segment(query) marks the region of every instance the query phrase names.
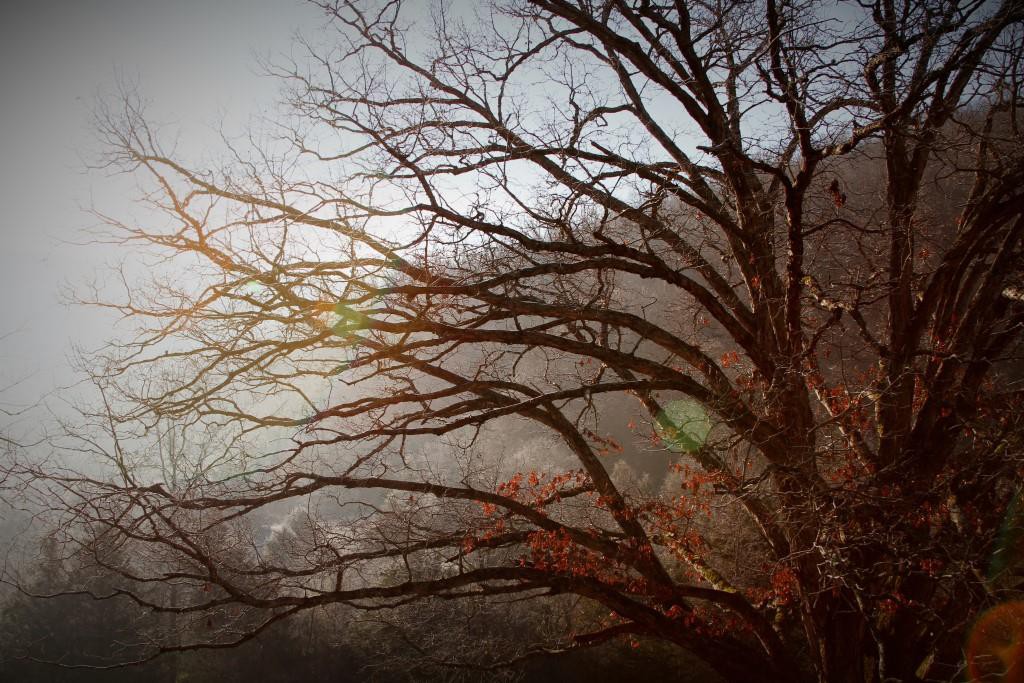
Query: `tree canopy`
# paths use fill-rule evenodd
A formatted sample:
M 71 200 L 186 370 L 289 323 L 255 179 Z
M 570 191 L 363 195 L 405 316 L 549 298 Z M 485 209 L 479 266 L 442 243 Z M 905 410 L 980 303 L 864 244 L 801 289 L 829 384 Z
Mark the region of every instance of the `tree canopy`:
M 139 330 L 89 358 L 87 366 L 102 398 L 61 445 L 107 467 L 14 460 L 4 478 L 53 511 L 56 542 L 110 572 L 110 592 L 193 625 L 137 649 L 139 658 L 179 648 L 233 645 L 285 618 L 331 604 L 374 610 L 440 597 L 551 600 L 571 594 L 593 607 L 568 631 L 518 654 L 586 648 L 620 637 L 663 641 L 696 655 L 727 681 L 950 680 L 969 663 L 974 678 L 995 670 L 987 631 L 968 640 L 970 626 L 985 609 L 1016 610 L 1014 502 L 1022 484 L 1020 331 L 1024 320 L 1024 168 L 1020 110 L 1024 6 L 1019 1 L 887 0 L 828 3 L 811 0 L 514 0 L 472 10 L 443 3 L 417 18 L 411 2 L 318 2 L 337 31 L 294 63 L 276 65 L 291 109 L 246 143 L 228 140 L 223 165 L 180 159 L 131 94 L 99 112 L 107 167 L 139 177 L 144 201 L 167 217 L 142 225 L 108 216 L 110 240 L 141 248 L 146 259 L 128 265 L 122 299 L 81 297 L 123 313 Z M 284 505 L 302 508 L 270 543 L 261 537 L 261 516 Z

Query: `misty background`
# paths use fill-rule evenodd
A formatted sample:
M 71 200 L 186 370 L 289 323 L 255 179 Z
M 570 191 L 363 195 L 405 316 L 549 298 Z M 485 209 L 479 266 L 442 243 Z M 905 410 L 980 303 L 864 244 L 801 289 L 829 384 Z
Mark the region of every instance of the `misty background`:
M 94 112 L 136 93 L 145 102 L 144 117 L 164 140 L 177 140 L 169 156 L 201 168 L 216 167 L 224 155 L 224 135 L 245 147 L 247 130 L 259 135 L 290 116 L 279 103 L 281 80 L 265 73 L 268 65 L 307 62 L 302 37 L 319 46 L 334 42 L 323 11 L 303 0 L 87 1 L 0 8 L 0 157 L 2 322 L 0 326 L 0 446 L 68 464 L 93 452 L 42 439 L 77 399 L 88 404 L 95 388 L 74 371 L 72 356 L 129 334 L 135 323 L 108 311 L 67 304 L 75 299 L 123 300 L 118 264 L 144 281 L 148 264 L 127 248 L 94 241 L 104 222 L 91 209 L 129 224 L 160 226 L 175 219 L 148 211 L 133 174 L 114 176 L 96 167 L 104 152 L 95 132 Z M 120 597 L 92 602 L 82 591 L 53 600 L 29 600 L 13 586 L 29 586 L 32 593 L 53 595 L 64 585 L 84 585 L 94 595 L 116 590 L 111 573 L 83 574 L 50 538 L 36 542 L 27 531 L 33 512 L 0 500 L 0 561 L 23 564 L 22 581 L 0 587 L 0 680 L 55 681 L 316 680 L 439 680 L 487 680 L 471 671 L 452 673 L 447 657 L 466 662 L 507 660 L 535 643 L 553 643 L 582 624 L 603 624 L 616 613 L 566 594 L 537 602 L 435 599 L 362 613 L 345 605 L 307 611 L 234 649 L 176 652 L 133 669 L 63 670 L 36 665 L 32 658 L 107 666 L 141 650 L 152 633 L 194 634 L 199 641 L 249 617 L 244 612 L 177 618 L 174 609 L 211 591 L 210 584 L 169 581 L 154 588 L 171 608 L 156 616 Z M 616 487 L 635 498 L 685 499 L 680 465 L 707 440 L 726 442 L 732 432 L 716 433 L 703 408 L 682 402 L 667 403 L 646 440 L 637 436 L 631 397 L 596 399 L 608 471 Z M 344 499 L 316 495 L 267 503 L 244 519 L 252 552 L 282 566 L 314 546 L 322 520 L 342 537 L 360 524 L 359 506 L 388 511 L 382 517 L 415 526 L 416 500 L 383 493 Z M 494 473 L 489 488 L 540 463 L 554 471 L 573 467 L 565 444 L 510 416 L 488 425 L 477 440 L 434 461 L 438 441 L 412 438 L 400 453 L 416 470 L 441 478 L 459 466 Z M 510 680 L 602 680 L 619 670 L 658 680 L 712 681 L 714 676 L 666 646 L 624 641 L 557 661 L 544 655 L 504 674 Z M 753 530 L 740 524 L 741 510 L 709 508 L 691 527 L 729 562 L 742 585 L 760 589 L 775 580 Z M 177 458 L 192 453 L 203 463 L 211 434 L 171 422 L 156 429 L 157 451 L 161 470 L 140 459 L 137 491 L 177 491 Z M 826 195 L 825 182 L 861 178 L 847 211 L 880 194 L 878 158 L 862 150 L 863 158 L 818 176 L 825 210 L 843 209 L 847 194 Z M 616 306 L 639 305 L 654 321 L 685 317 L 668 289 L 627 277 L 616 286 Z M 523 356 L 510 368 L 497 363 L 490 372 L 585 376 L 562 359 Z M 832 252 L 833 236 L 810 250 L 816 274 L 831 277 L 865 242 Z M 228 451 L 241 457 L 219 483 L 248 475 L 245 457 L 285 452 L 255 437 Z M 442 576 L 462 569 L 462 550 L 457 559 L 428 555 L 413 569 L 403 554 L 407 575 Z M 309 425 L 332 399 L 333 372 L 302 409 L 279 411 Z M 699 345 L 727 369 L 737 354 L 709 329 Z M 952 226 L 962 192 L 946 191 L 928 209 Z M 130 566 L 131 552 L 101 544 L 99 567 Z M 431 0 L 410 0 L 406 21 L 429 20 Z M 682 444 L 674 426 L 707 422 L 704 432 Z M 396 572 L 384 562 L 372 567 L 372 580 L 389 584 Z M 485 362 L 471 350 L 460 358 L 473 368 Z M 454 2 L 458 14 L 476 9 L 476 0 Z M 193 283 L 179 272 L 174 264 L 170 281 Z M 937 254 L 951 238 L 937 231 Z M 296 431 L 294 423 L 259 435 Z M 15 650 L 15 642 L 32 643 L 32 649 Z M 778 597 L 779 614 L 790 598 Z
M 125 256 L 115 247 L 88 244 L 88 230 L 100 224 L 90 208 L 118 217 L 140 217 L 133 180 L 89 168 L 99 153 L 91 118 L 99 100 L 114 98 L 120 86 L 135 87 L 145 100 L 151 119 L 178 133 L 178 148 L 186 158 L 198 159 L 220 146 L 219 128 L 236 135 L 263 114 L 274 111 L 280 83 L 263 73 L 261 63 L 288 57 L 298 33 L 315 38 L 323 23 L 322 13 L 309 3 L 287 0 L 174 0 L 66 0 L 46 3 L 0 3 L 0 263 L 0 400 L 7 411 L 19 412 L 47 395 L 52 409 L 75 379 L 67 361 L 73 347 L 95 348 L 109 336 L 116 318 L 102 311 L 63 304 L 62 287 L 73 288 L 102 275 L 103 267 Z M 38 426 L 39 410 L 0 419 L 9 437 L 30 440 Z
M 199 162 L 220 157 L 223 147 L 221 135 L 238 136 L 279 112 L 280 80 L 266 74 L 264 65 L 304 59 L 296 38 L 323 40 L 326 16 L 316 7 L 300 0 L 66 0 L 49 3 L 0 3 L 0 287 L 0 434 L 32 450 L 47 451 L 51 446 L 37 442 L 71 401 L 92 396 L 71 366 L 74 349 L 93 350 L 132 326 L 128 320 L 119 331 L 117 314 L 67 303 L 77 287 L 110 284 L 111 267 L 132 255 L 121 247 L 92 243 L 91 231 L 104 225 L 92 210 L 123 220 L 161 220 L 138 203 L 139 192 L 133 177 L 112 175 L 94 167 L 102 152 L 92 120 L 99 105 L 118 100 L 120 89 L 135 90 L 145 102 L 147 119 L 174 135 L 178 157 Z M 65 669 L 0 658 L 0 680 L 80 681 L 184 680 L 198 674 L 204 680 L 366 680 L 396 680 L 422 664 L 423 655 L 395 637 L 389 620 L 362 619 L 343 609 L 281 627 L 235 651 L 168 656 L 139 668 L 109 670 Z M 0 614 L 5 634 L 44 644 L 40 651 L 52 661 L 69 656 L 61 647 L 73 642 L 71 657 L 89 663 L 88 650 L 103 651 L 109 641 L 138 637 L 132 632 L 143 613 L 122 601 L 99 604 L 86 600 L 30 601 L 5 588 L 0 591 Z M 471 650 L 493 647 L 544 627 L 564 632 L 565 603 L 553 602 L 540 613 L 531 608 L 436 605 L 416 615 L 416 626 L 446 642 L 453 639 Z M 522 674 L 533 680 L 583 680 L 624 665 L 641 674 L 663 677 L 666 669 L 676 671 L 674 680 L 707 680 L 705 670 L 667 650 L 657 659 L 625 649 L 610 654 L 587 653 L 526 663 Z M 285 542 L 298 517 L 286 505 L 267 507 L 263 543 Z M 0 507 L 0 548 L 25 547 L 16 540 L 29 526 L 23 511 Z M 28 581 L 42 593 L 63 578 L 42 572 Z M 527 452 L 531 434 L 505 435 Z M 47 548 L 39 549 L 40 567 L 57 566 Z

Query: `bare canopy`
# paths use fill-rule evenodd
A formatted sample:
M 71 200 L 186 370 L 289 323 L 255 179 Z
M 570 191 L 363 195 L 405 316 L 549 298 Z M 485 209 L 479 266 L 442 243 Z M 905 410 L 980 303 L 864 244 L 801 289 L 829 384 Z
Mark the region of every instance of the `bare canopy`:
M 130 96 L 100 114 L 110 167 L 137 175 L 165 222 L 146 226 L 109 219 L 113 241 L 142 247 L 151 280 L 127 285 L 122 301 L 100 300 L 139 324 L 137 337 L 116 341 L 88 363 L 103 398 L 66 445 L 107 460 L 109 473 L 15 462 L 5 481 L 37 495 L 60 522 L 55 537 L 117 578 L 112 594 L 207 624 L 138 650 L 143 657 L 181 648 L 231 645 L 290 615 L 333 603 L 372 609 L 436 597 L 574 594 L 614 614 L 542 649 L 585 648 L 623 635 L 663 640 L 692 652 L 729 681 L 949 680 L 964 664 L 964 636 L 974 614 L 1014 595 L 990 561 L 1004 514 L 1021 484 L 1020 363 L 1024 162 L 1020 125 L 1023 5 L 1018 1 L 877 0 L 873 2 L 760 1 L 526 0 L 496 4 L 473 17 L 439 4 L 428 22 L 412 23 L 402 2 L 319 2 L 337 30 L 329 49 L 309 47 L 307 61 L 277 67 L 293 110 L 256 145 L 234 145 L 224 168 L 201 168 L 175 156 Z M 254 520 L 270 505 L 312 500 L 303 531 L 274 548 L 261 542 Z M 141 454 L 169 431 L 220 438 L 166 459 L 158 481 Z M 503 436 L 531 446 L 521 470 L 509 465 Z M 614 469 L 622 461 L 655 483 L 634 486 Z

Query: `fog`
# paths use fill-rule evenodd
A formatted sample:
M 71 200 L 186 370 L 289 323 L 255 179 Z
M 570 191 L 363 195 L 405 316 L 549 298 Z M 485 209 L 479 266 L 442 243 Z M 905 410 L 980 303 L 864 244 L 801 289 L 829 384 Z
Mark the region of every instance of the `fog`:
M 94 208 L 116 217 L 139 215 L 132 180 L 88 168 L 100 158 L 93 118 L 98 103 L 116 98 L 119 89 L 134 88 L 146 99 L 152 119 L 180 132 L 180 150 L 197 158 L 219 145 L 219 129 L 237 134 L 277 103 L 278 83 L 264 74 L 259 62 L 291 53 L 295 32 L 315 34 L 322 20 L 316 9 L 305 3 L 268 0 L 182 1 L 89 0 L 85 2 L 4 3 L 0 9 L 0 194 L 4 209 L 0 217 L 0 285 L 5 293 L 0 302 L 0 384 L 7 387 L 2 396 L 9 408 L 24 407 L 76 379 L 66 360 L 74 344 L 93 349 L 109 335 L 112 318 L 99 311 L 63 306 L 62 287 L 76 288 L 100 275 L 104 265 L 118 262 L 124 255 L 109 247 L 89 245 L 89 230 L 99 223 L 89 211 Z M 31 419 L 9 421 L 8 431 L 30 430 Z
M 97 0 L 0 8 L 0 578 L 0 679 L 24 681 L 580 681 L 652 679 L 700 683 L 998 680 L 1002 670 L 1024 670 L 1024 482 L 1024 123 L 1024 16 L 1019 2 L 648 2 L 412 0 Z

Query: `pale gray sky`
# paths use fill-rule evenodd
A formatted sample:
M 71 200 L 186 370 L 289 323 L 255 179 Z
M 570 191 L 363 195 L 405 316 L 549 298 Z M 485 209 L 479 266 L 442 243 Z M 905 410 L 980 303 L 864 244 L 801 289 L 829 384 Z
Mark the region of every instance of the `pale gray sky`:
M 60 284 L 86 281 L 105 260 L 116 260 L 117 254 L 71 244 L 96 220 L 81 209 L 93 203 L 112 215 L 127 215 L 132 209 L 128 183 L 85 172 L 81 158 L 96 153 L 90 118 L 97 93 L 114 91 L 118 71 L 127 81 L 137 82 L 152 119 L 181 126 L 184 145 L 214 138 L 212 131 L 221 120 L 240 131 L 247 120 L 275 103 L 277 82 L 261 75 L 257 57 L 288 54 L 296 32 L 314 36 L 324 20 L 318 9 L 300 0 L 57 0 L 49 2 L 0 3 L 0 289 L 0 388 L 23 379 L 22 385 L 0 393 L 4 404 L 29 402 L 54 386 L 70 381 L 65 358 L 72 342 L 93 346 L 110 333 L 110 322 L 94 310 L 68 309 L 59 303 Z M 0 417 L 0 428 L 19 426 Z

